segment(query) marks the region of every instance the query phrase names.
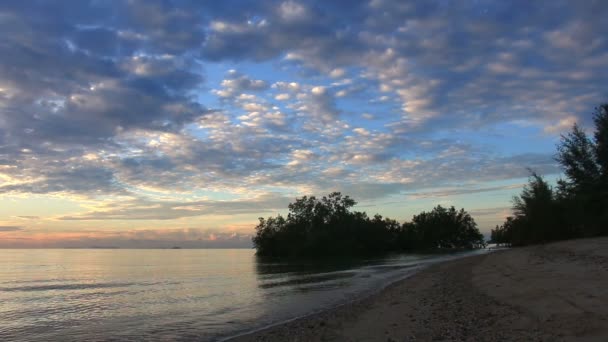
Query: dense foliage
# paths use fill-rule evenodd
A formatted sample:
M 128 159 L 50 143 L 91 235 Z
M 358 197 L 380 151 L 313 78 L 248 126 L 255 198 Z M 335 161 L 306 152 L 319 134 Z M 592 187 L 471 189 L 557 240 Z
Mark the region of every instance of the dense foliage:
M 595 131 L 592 139 L 577 125 L 574 125 L 572 131 L 563 137 L 558 147 L 556 159 L 564 172 L 565 178 L 558 180 L 556 189 L 552 188 L 542 177 L 533 172 L 521 195 L 513 199 L 514 216 L 508 218 L 504 224 L 492 230 L 492 242 L 516 245 L 524 245 L 572 238 L 608 235 L 608 103 L 597 108 L 594 117 Z
M 473 218 L 463 209 L 457 211 L 454 207 L 444 208 L 441 206 L 437 206 L 430 212 L 423 212 L 413 217 L 412 221 L 403 225 L 404 234 L 409 238 L 405 240 L 409 243 L 411 249 L 451 248 L 466 249 L 480 248 L 484 246 L 484 241 L 483 236 L 479 231 Z
M 430 212 L 414 216 L 412 222 L 400 225 L 397 221 L 377 215 L 370 219 L 366 213 L 350 210 L 357 203 L 348 196 L 343 196 L 339 193 L 335 192 L 319 199 L 313 196 L 300 198 L 289 205 L 289 213 L 286 218 L 280 215 L 266 219 L 260 218 L 253 241 L 258 255 L 267 256 L 291 256 L 366 255 L 395 251 L 419 249 L 452 248 L 474 248 L 483 246 L 483 240 L 472 217 L 462 209 L 458 211 L 452 207 L 448 209 L 438 206 Z

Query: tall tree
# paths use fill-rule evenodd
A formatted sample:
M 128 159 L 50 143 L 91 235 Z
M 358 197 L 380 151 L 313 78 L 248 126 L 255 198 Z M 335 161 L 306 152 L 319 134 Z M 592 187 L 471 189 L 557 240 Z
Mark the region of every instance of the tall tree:
M 518 237 L 533 243 L 535 243 L 560 239 L 562 234 L 560 226 L 554 192 L 552 188 L 544 178 L 532 170 L 527 186 L 525 185 L 520 195 L 513 198 L 513 211 L 518 224 L 523 230 L 517 233 Z
M 600 234 L 608 234 L 608 104 L 604 104 L 596 108 L 593 119 L 595 124 L 593 139 L 589 138 L 582 129 L 575 125 L 570 133 L 563 137 L 558 149 L 557 159 L 565 173 L 566 179 L 559 183 L 558 193 L 563 207 L 568 209 L 570 216 L 566 219 L 570 221 L 574 229 L 580 230 L 584 236 L 594 236 Z
M 596 158 L 598 164 L 601 169 L 602 174 L 605 180 L 608 176 L 608 103 L 596 107 L 596 112 L 594 116 L 594 121 L 596 128 L 594 135 Z
M 594 117 L 594 121 L 596 128 L 594 136 L 596 159 L 600 169 L 600 173 L 599 181 L 595 189 L 596 195 L 594 199 L 596 202 L 594 206 L 597 213 L 597 218 L 595 224 L 596 232 L 603 235 L 608 234 L 608 102 L 597 107 Z
M 596 160 L 596 147 L 579 126 L 575 124 L 571 132 L 562 137 L 562 142 L 557 146 L 558 151 L 556 159 L 561 165 L 568 180 L 572 186 L 572 190 L 585 192 L 597 182 L 600 174 L 600 168 Z

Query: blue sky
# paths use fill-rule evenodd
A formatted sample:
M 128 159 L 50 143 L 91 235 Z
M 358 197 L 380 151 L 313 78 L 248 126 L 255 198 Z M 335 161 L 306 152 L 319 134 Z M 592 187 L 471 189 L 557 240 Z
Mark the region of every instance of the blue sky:
M 107 245 L 127 247 L 161 247 L 175 244 L 192 247 L 250 247 L 249 236 L 259 217 L 285 213 L 288 203 L 298 197 L 340 191 L 358 200 L 358 209 L 404 221 L 438 204 L 463 207 L 472 213 L 484 233 L 508 216 L 511 197 L 519 192 L 531 168 L 553 180 L 560 174 L 553 157 L 560 136 L 576 122 L 588 128 L 593 108 L 608 99 L 605 81 L 608 71 L 608 4 L 603 1 L 370 1 L 111 1 L 3 1 L 0 5 L 0 188 L 0 247 L 50 247 Z

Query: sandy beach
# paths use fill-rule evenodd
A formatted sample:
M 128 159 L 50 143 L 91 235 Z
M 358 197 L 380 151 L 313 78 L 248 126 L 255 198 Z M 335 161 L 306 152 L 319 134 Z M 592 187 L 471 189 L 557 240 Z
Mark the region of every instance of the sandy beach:
M 432 266 L 409 278 L 391 285 L 376 295 L 321 313 L 236 338 L 231 341 L 608 341 L 608 238 L 595 238 L 569 241 L 530 247 L 499 251 L 485 255 L 469 257 Z

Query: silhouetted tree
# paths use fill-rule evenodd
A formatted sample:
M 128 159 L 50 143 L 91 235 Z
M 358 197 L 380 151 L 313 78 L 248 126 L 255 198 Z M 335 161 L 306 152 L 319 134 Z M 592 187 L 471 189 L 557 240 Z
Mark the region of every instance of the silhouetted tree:
M 596 129 L 594 136 L 595 148 L 597 164 L 600 166 L 602 177 L 608 177 L 608 103 L 600 106 L 596 108 L 596 112 L 594 116 L 594 121 Z
M 418 248 L 464 248 L 469 249 L 483 247 L 484 243 L 483 235 L 479 231 L 473 218 L 463 209 L 457 211 L 454 207 L 446 208 L 439 205 L 429 212 L 423 212 L 413 217 L 412 222 L 404 226 L 404 230 L 409 230 L 411 235 L 415 242 L 414 246 Z
M 596 161 L 596 154 L 595 147 L 593 143 L 576 123 L 571 132 L 562 137 L 562 141 L 558 146 L 558 153 L 556 158 L 562 167 L 572 189 L 582 192 L 588 192 L 593 185 L 597 182 L 600 174 L 600 168 Z
M 499 245 L 505 245 L 503 244 L 509 245 L 511 244 L 511 240 L 509 236 L 508 235 L 509 231 L 506 229 L 504 225 L 498 226 L 500 225 L 496 225 L 494 229 L 491 230 L 491 238 L 490 243 L 493 243 Z M 512 217 L 507 218 L 512 220 Z
M 608 234 L 608 104 L 604 104 L 595 109 L 594 117 L 595 129 L 593 140 L 588 137 L 582 129 L 575 125 L 570 133 L 562 137 L 562 141 L 558 146 L 558 153 L 556 158 L 564 171 L 566 179 L 558 181 L 558 197 L 563 208 L 568 208 L 569 216 L 568 220 L 573 230 L 578 230 L 583 236 L 593 236 L 603 234 Z
M 510 221 L 505 224 L 503 228 L 510 231 L 506 233 L 513 245 L 520 245 L 567 239 L 576 236 L 564 218 L 565 214 L 563 207 L 564 203 L 559 201 L 557 196 L 553 189 L 544 178 L 533 171 L 527 184 L 520 195 L 513 198 L 513 210 L 515 215 Z
M 594 135 L 596 159 L 600 169 L 600 177 L 596 188 L 598 203 L 598 224 L 600 228 L 598 233 L 604 235 L 608 235 L 608 102 L 598 107 L 594 116 L 594 121 L 596 129 Z
M 286 219 L 281 217 L 264 219 L 260 218 L 253 241 L 258 255 L 271 256 L 315 256 L 338 255 L 360 255 L 380 253 L 391 249 L 394 245 L 394 238 L 398 225 L 395 220 L 385 219 L 378 215 L 371 219 L 364 213 L 350 210 L 357 203 L 351 198 L 335 192 L 318 199 L 313 196 L 305 196 L 288 205 L 289 213 Z
M 520 233 L 522 238 L 533 243 L 543 242 L 547 240 L 553 240 L 553 233 L 556 228 L 555 224 L 557 223 L 556 217 L 554 196 L 552 187 L 539 175 L 533 171 L 527 184 L 520 195 L 513 198 L 513 210 L 516 218 L 530 228 Z
M 608 103 L 597 107 L 594 115 L 595 131 L 592 140 L 576 123 L 569 133 L 563 136 L 557 148 L 556 158 L 565 174 L 565 179 L 558 179 L 555 192 L 542 177 L 533 172 L 521 195 L 514 198 L 513 203 L 514 217 L 509 217 L 502 226 L 496 228 L 492 233 L 493 239 L 515 245 L 521 245 L 586 236 L 608 235 Z
M 336 192 L 318 199 L 313 196 L 305 196 L 288 205 L 289 213 L 286 218 L 279 216 L 266 219 L 260 218 L 253 241 L 259 256 L 313 256 L 344 255 L 365 255 L 383 253 L 391 251 L 436 248 L 474 248 L 483 246 L 483 239 L 470 215 L 463 210 L 445 209 L 439 206 L 429 213 L 424 213 L 419 216 L 414 216 L 413 222 L 402 226 L 397 221 L 377 215 L 370 219 L 365 213 L 350 210 L 356 203 L 353 199 Z
M 505 222 L 500 226 L 498 226 L 494 229 L 497 231 L 496 238 L 493 242 L 499 244 L 503 244 L 515 246 L 519 246 L 527 244 L 526 236 L 525 231 L 525 222 L 522 218 L 518 218 L 510 216 L 506 218 Z
M 289 247 L 285 242 L 292 237 L 286 236 L 289 234 L 286 230 L 286 221 L 280 214 L 276 218 L 270 217 L 267 219 L 259 218 L 259 223 L 256 229 L 256 234 L 253 238 L 253 242 L 258 254 L 271 256 L 276 255 L 284 255 Z

